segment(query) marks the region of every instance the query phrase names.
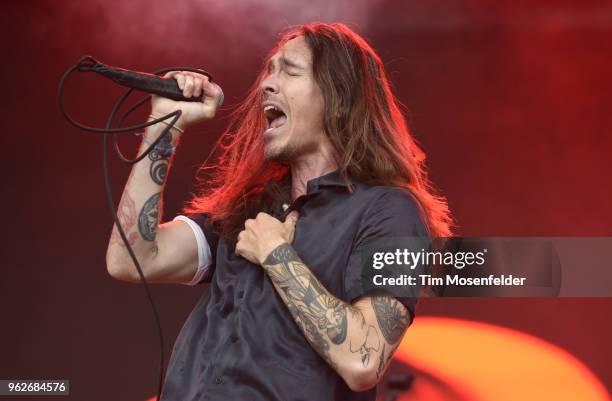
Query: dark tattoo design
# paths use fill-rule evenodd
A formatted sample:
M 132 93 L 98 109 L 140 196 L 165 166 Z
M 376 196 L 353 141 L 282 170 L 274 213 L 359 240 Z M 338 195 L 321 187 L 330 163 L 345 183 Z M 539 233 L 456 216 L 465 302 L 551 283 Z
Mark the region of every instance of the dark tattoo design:
M 171 134 L 167 134 L 163 136 L 158 144 L 154 146 L 148 156 L 151 161 L 150 170 L 150 177 L 157 185 L 162 185 L 168 170 L 168 159 L 173 150 L 171 143 Z
M 384 355 L 384 348 L 380 356 L 381 357 L 380 364 L 382 365 L 379 365 L 380 373 L 377 369 L 377 377 L 380 377 L 384 371 L 390 360 L 391 360 L 394 353 L 401 343 L 399 341 L 390 351 L 386 357 Z M 384 361 L 383 363 L 383 358 L 385 358 Z
M 171 134 L 167 133 L 160 140 L 158 144 L 156 144 L 148 155 L 149 159 L 153 161 L 164 159 L 167 159 L 172 150 L 171 141 Z
M 138 229 L 143 239 L 149 241 L 154 241 L 158 222 L 159 212 L 158 210 L 160 198 L 160 193 L 156 193 L 149 198 L 144 204 L 138 216 Z
M 268 256 L 263 265 L 273 282 L 280 290 L 281 295 L 286 301 L 289 311 L 311 345 L 333 368 L 338 369 L 329 354 L 330 342 L 337 345 L 344 343 L 347 337 L 347 305 L 329 294 L 318 280 L 303 263 L 289 244 L 283 244 L 278 247 Z
M 151 178 L 156 184 L 161 185 L 163 184 L 168 168 L 168 162 L 165 160 L 156 160 L 151 163 L 150 168 L 150 174 Z
M 389 344 L 394 344 L 399 341 L 405 329 L 410 322 L 409 312 L 396 300 L 391 297 L 385 296 L 371 297 L 371 302 L 374 309 L 377 320 L 384 337 Z
M 366 335 L 362 338 L 360 338 L 355 342 L 357 346 L 354 349 L 352 340 L 350 346 L 350 352 L 355 353 L 359 353 L 361 358 L 362 364 L 364 367 L 368 367 L 372 358 L 374 353 L 377 353 L 380 349 L 381 342 L 379 336 L 378 332 L 374 326 L 369 325 L 365 331 L 361 333 Z M 365 326 L 365 319 L 362 315 L 362 327 Z
M 399 344 L 404 331 L 410 322 L 409 312 L 394 298 L 386 296 L 371 297 L 371 302 L 379 327 L 368 323 L 359 309 L 340 300 L 329 293 L 301 260 L 291 245 L 285 243 L 276 248 L 262 264 L 287 306 L 292 316 L 313 348 L 337 371 L 337 367 L 331 358 L 332 344 L 341 345 L 349 338 L 348 347 L 350 352 L 359 356 L 363 367 L 371 367 L 377 360 L 376 377 L 380 378 Z M 348 335 L 349 317 L 353 331 Z
M 384 352 L 385 350 L 385 344 L 383 344 L 382 350 L 380 354 L 380 358 L 378 367 L 376 373 L 377 377 L 381 377 L 380 376 L 384 370 L 385 362 L 384 360 L 385 356 Z
M 313 348 L 337 371 L 337 365 L 331 360 L 330 352 L 332 344 L 339 345 L 344 344 L 348 337 L 348 322 L 350 317 L 356 330 L 351 336 L 348 348 L 351 353 L 358 354 L 364 367 L 369 367 L 380 353 L 381 361 L 384 356 L 384 345 L 377 327 L 367 324 L 365 317 L 359 309 L 338 299 L 329 293 L 298 256 L 292 246 L 285 243 L 276 248 L 264 261 L 263 266 L 285 302 L 292 316 Z M 380 361 L 379 369 L 384 369 L 384 363 Z
M 123 197 L 118 209 L 117 214 L 119 222 L 125 233 L 130 245 L 134 245 L 139 234 L 133 230 L 136 223 L 136 212 L 134 200 L 131 197 L 127 191 Z M 123 241 L 117 228 L 114 226 L 111 236 L 111 244 L 117 244 L 125 248 L 125 244 Z

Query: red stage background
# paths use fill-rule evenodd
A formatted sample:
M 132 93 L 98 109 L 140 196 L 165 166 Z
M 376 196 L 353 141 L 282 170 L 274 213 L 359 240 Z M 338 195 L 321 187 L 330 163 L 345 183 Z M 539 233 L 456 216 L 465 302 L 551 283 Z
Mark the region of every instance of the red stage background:
M 60 75 L 81 56 L 87 53 L 108 64 L 144 71 L 179 65 L 200 67 L 210 71 L 225 90 L 226 104 L 215 120 L 195 127 L 184 136 L 169 178 L 165 198 L 165 215 L 170 219 L 189 197 L 197 165 L 204 159 L 227 122 L 228 110 L 242 99 L 254 79 L 264 56 L 283 27 L 316 19 L 347 22 L 370 41 L 385 62 L 398 98 L 406 107 L 414 134 L 428 155 L 432 179 L 447 196 L 462 235 L 563 236 L 612 236 L 611 180 L 612 120 L 612 4 L 602 1 L 586 1 L 488 2 L 296 1 L 235 1 L 67 1 L 21 1 L 2 6 L 3 63 L 2 143 L 4 167 L 3 277 L 0 281 L 0 378 L 63 378 L 71 380 L 71 400 L 144 401 L 156 391 L 158 344 L 152 317 L 142 288 L 110 279 L 103 260 L 112 222 L 103 195 L 100 135 L 78 132 L 61 117 L 55 97 Z M 567 350 L 591 369 L 608 390 L 612 389 L 611 299 L 594 299 L 434 299 L 420 302 L 419 316 L 443 316 L 486 322 L 528 333 Z M 67 105 L 72 114 L 87 125 L 102 126 L 121 89 L 93 75 L 79 75 L 67 84 Z M 180 327 L 205 287 L 156 285 L 154 291 L 165 331 L 167 357 Z M 129 171 L 116 161 L 111 168 L 117 198 Z M 136 138 L 125 138 L 125 147 L 133 148 Z

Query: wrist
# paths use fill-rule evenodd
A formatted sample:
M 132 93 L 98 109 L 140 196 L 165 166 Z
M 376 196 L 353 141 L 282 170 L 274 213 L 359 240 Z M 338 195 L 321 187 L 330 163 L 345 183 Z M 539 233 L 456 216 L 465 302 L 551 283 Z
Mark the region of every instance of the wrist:
M 179 134 L 184 134 L 186 128 L 186 124 L 179 124 L 180 119 L 173 124 L 172 123 L 173 117 L 162 120 L 158 122 L 170 127 L 172 132 Z M 164 116 L 163 115 L 155 112 L 152 112 L 149 116 L 147 122 L 152 122 L 150 121 L 156 120 Z
M 178 143 L 178 139 L 173 137 L 172 133 L 167 133 L 170 139 L 162 138 L 155 146 L 152 150 L 155 154 L 154 158 L 159 157 L 163 159 L 169 158 L 175 151 Z M 149 148 L 159 137 L 159 135 L 155 135 L 139 133 L 135 133 L 136 136 L 141 136 L 142 138 L 141 146 L 145 149 Z
M 260 259 L 259 263 L 265 270 L 269 267 L 283 262 L 290 250 L 294 253 L 292 245 L 287 242 L 286 240 L 282 238 L 272 243 L 270 248 L 271 250 L 261 259 Z

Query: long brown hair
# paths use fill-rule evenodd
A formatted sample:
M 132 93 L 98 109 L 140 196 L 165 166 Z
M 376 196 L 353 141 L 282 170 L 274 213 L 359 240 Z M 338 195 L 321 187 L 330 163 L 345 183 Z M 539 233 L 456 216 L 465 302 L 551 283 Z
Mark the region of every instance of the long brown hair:
M 334 148 L 341 176 L 349 183 L 349 175 L 366 184 L 391 186 L 407 188 L 417 197 L 432 236 L 441 237 L 451 236 L 452 218 L 445 198 L 437 194 L 427 176 L 424 153 L 414 141 L 390 87 L 382 61 L 366 41 L 343 24 L 337 23 L 330 24 L 315 22 L 297 28 L 285 33 L 266 59 L 266 63 L 286 42 L 298 36 L 303 36 L 311 51 L 314 77 L 324 97 L 324 129 Z M 288 166 L 264 159 L 262 134 L 265 126 L 265 118 L 261 107 L 263 92 L 260 85 L 267 71 L 263 68 L 246 98 L 234 111 L 228 128 L 221 137 L 217 145 L 221 153 L 215 165 L 203 165 L 200 171 L 208 174 L 207 178 L 201 180 L 201 191 L 184 210 L 189 213 L 204 212 L 211 216 L 225 238 L 234 241 L 239 231 L 243 229 L 244 221 L 269 208 L 274 201 L 289 201 L 287 179 Z

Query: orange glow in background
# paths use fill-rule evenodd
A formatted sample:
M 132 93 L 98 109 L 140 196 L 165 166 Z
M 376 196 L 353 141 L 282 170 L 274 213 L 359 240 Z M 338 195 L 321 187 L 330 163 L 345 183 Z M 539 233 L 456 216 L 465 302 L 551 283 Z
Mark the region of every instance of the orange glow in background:
M 479 322 L 458 319 L 431 317 L 417 318 L 408 331 L 394 357 L 413 367 L 436 377 L 453 388 L 455 392 L 462 395 L 461 399 L 473 401 L 493 400 L 498 401 L 538 401 L 542 400 L 569 401 L 609 401 L 610 397 L 600 380 L 580 361 L 568 352 L 539 338 L 511 329 Z M 419 376 L 417 373 L 413 387 L 397 400 L 451 400 L 451 398 L 436 397 L 429 386 L 419 386 Z

